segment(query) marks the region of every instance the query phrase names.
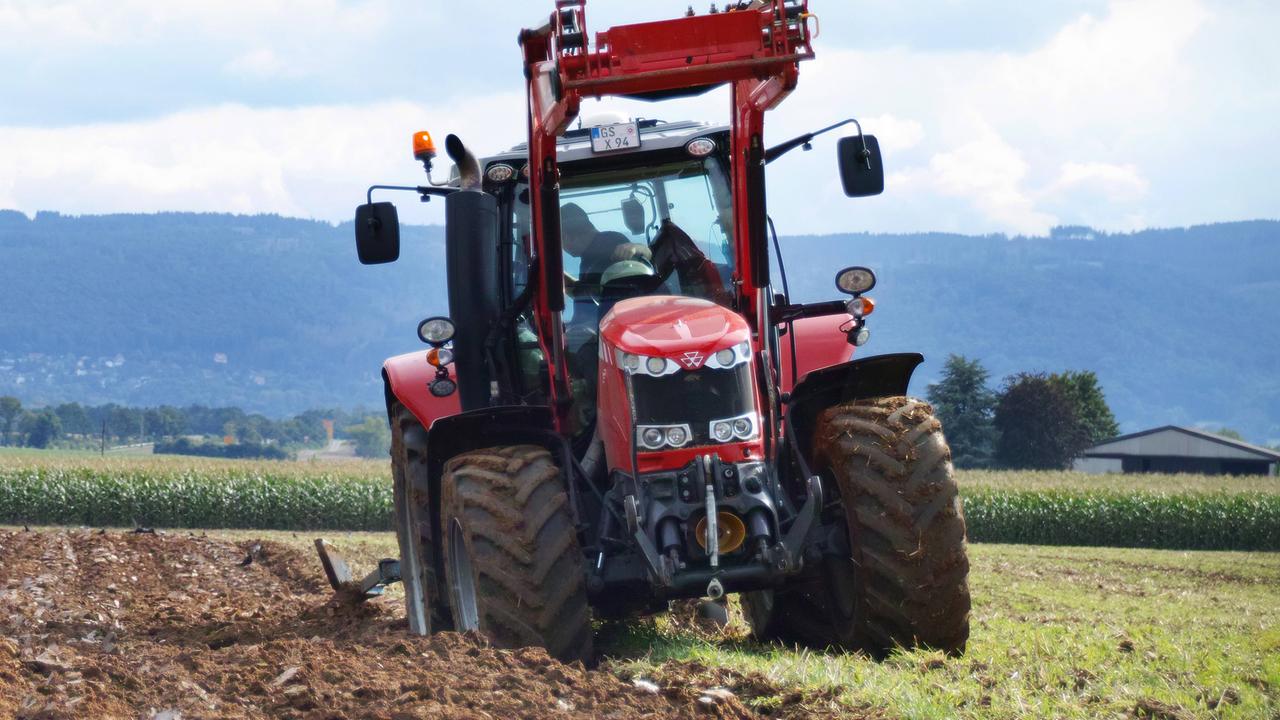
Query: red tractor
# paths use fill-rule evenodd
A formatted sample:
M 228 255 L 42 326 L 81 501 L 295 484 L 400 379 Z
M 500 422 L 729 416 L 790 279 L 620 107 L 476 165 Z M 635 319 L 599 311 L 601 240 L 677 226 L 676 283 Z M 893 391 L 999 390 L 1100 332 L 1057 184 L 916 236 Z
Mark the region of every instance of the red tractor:
M 391 431 L 399 562 L 412 632 L 479 630 L 500 646 L 539 645 L 564 661 L 592 656 L 592 618 L 620 618 L 665 610 L 672 599 L 739 595 L 756 637 L 882 654 L 897 645 L 963 652 L 970 628 L 965 527 L 946 441 L 929 405 L 906 396 L 917 353 L 851 359 L 867 338 L 875 274 L 860 266 L 837 272 L 836 288 L 851 298 L 813 304 L 791 303 L 766 206 L 765 164 L 847 122 L 766 148 L 762 120 L 796 87 L 800 62 L 813 57 L 808 0 L 750 0 L 716 13 L 612 28 L 588 38 L 584 0 L 558 0 L 548 23 L 520 34 L 528 87 L 528 144 L 479 160 L 453 135 L 445 145 L 455 167 L 449 182 L 402 189 L 445 199 L 449 314 L 421 322 L 418 335 L 431 349 L 389 359 L 383 369 Z M 728 84 L 733 102 L 728 126 L 646 120 L 584 123 L 571 130 L 583 98 L 613 96 L 658 100 L 695 94 Z M 398 259 L 400 234 L 394 204 L 371 200 L 355 214 L 359 257 L 366 265 Z M 884 190 L 879 144 L 860 130 L 837 145 L 845 194 L 864 197 Z M 428 133 L 418 133 L 414 153 L 430 172 L 435 149 Z

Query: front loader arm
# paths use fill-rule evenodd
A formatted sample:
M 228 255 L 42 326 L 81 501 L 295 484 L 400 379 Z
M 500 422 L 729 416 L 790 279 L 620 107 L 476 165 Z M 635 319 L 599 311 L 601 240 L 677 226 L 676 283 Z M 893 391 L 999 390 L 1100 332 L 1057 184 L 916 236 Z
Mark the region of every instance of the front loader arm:
M 559 175 L 555 142 L 577 115 L 584 97 L 622 96 L 651 99 L 701 92 L 725 84 L 732 84 L 735 246 L 741 260 L 739 303 L 755 330 L 757 348 L 763 344 L 768 300 L 762 296 L 769 280 L 765 224 L 763 114 L 777 105 L 797 86 L 799 61 L 813 58 L 806 0 L 761 0 L 721 13 L 612 27 L 589 41 L 586 25 L 586 0 L 560 0 L 546 25 L 520 33 L 527 79 L 530 187 L 534 251 L 542 280 L 535 303 L 540 341 L 552 375 L 551 398 L 558 428 L 566 427 L 570 402 L 560 314 L 564 307 L 563 270 L 559 217 Z

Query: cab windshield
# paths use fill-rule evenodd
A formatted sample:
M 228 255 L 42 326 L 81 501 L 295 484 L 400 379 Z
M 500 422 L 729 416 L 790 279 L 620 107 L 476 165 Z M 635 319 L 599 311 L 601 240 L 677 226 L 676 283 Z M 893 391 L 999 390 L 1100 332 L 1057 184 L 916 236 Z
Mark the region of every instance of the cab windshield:
M 704 298 L 731 308 L 735 303 L 733 291 L 734 254 L 732 197 L 725 159 L 714 155 L 703 158 L 679 157 L 666 153 L 650 165 L 583 171 L 566 164 L 560 192 L 561 222 L 566 298 L 563 316 L 568 369 L 573 383 L 571 390 L 581 414 L 578 427 L 590 427 L 594 413 L 594 379 L 597 359 L 599 323 L 617 301 L 629 297 L 664 294 Z M 515 293 L 527 287 L 531 227 L 528 184 L 522 182 L 502 190 L 512 212 L 509 243 Z M 539 355 L 530 317 L 519 321 L 522 351 Z M 537 381 L 538 361 L 528 357 L 526 385 L 532 388 Z M 640 162 L 659 155 L 629 157 Z
M 561 221 L 565 271 L 574 297 L 606 298 L 611 294 L 666 294 L 699 297 L 728 304 L 734 263 L 731 194 L 721 159 L 713 156 L 642 167 L 565 176 L 561 191 Z

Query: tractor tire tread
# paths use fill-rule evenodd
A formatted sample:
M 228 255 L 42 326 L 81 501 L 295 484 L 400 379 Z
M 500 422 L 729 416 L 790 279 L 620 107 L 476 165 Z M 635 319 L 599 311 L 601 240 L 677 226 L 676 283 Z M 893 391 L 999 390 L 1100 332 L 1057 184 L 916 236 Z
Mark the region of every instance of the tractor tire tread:
M 442 486 L 442 514 L 448 523 L 458 517 L 470 539 L 471 562 L 476 576 L 476 600 L 481 630 L 497 647 L 543 646 L 560 661 L 589 660 L 592 654 L 592 634 L 582 557 L 562 481 L 561 472 L 545 447 L 520 445 L 466 452 L 447 461 Z
M 826 555 L 817 577 L 771 593 L 747 593 L 742 598 L 755 637 L 818 648 L 860 650 L 881 658 L 895 648 L 929 647 L 951 654 L 963 653 L 968 639 L 970 605 L 967 550 L 962 509 L 942 427 L 927 402 L 898 396 L 854 401 L 829 408 L 819 415 L 813 439 L 814 464 L 835 482 L 843 517 L 832 521 L 844 523 L 850 536 L 851 557 Z

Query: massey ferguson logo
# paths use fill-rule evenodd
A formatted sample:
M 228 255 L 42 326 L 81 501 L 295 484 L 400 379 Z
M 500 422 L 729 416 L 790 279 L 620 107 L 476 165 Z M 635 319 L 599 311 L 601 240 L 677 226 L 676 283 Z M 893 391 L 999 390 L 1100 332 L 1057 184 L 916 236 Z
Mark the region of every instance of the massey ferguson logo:
M 701 366 L 705 358 L 701 353 L 694 351 L 684 353 L 682 362 L 688 369 L 695 369 Z

